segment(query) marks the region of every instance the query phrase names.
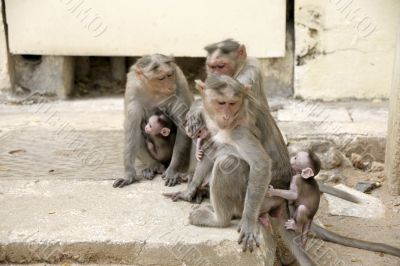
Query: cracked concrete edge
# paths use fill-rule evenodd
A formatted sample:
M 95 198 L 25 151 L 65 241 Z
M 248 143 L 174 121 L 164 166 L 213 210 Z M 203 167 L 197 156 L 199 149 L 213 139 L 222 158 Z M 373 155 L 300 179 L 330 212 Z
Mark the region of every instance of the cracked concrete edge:
M 143 241 L 124 243 L 102 242 L 81 242 L 71 243 L 49 242 L 45 243 L 29 242 L 0 243 L 0 263 L 41 263 L 45 262 L 54 264 L 63 262 L 84 263 L 93 263 L 110 264 L 115 263 L 137 265 L 154 265 L 159 264 L 161 259 L 163 265 L 169 266 L 188 265 L 277 265 L 275 255 L 276 245 L 270 231 L 268 232 L 262 226 L 261 231 L 261 247 L 252 253 L 247 252 L 243 253 L 240 246 L 235 241 L 207 242 L 199 245 L 187 244 L 180 242 L 161 245 L 157 243 L 147 243 Z

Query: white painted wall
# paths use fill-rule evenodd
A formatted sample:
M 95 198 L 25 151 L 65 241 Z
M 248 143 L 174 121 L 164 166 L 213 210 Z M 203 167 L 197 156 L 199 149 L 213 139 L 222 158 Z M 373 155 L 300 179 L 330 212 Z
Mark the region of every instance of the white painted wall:
M 246 44 L 250 55 L 260 57 L 284 57 L 285 47 L 286 0 L 280 0 L 227 0 L 223 1 L 205 0 L 88 0 L 6 0 L 7 21 L 9 25 L 9 39 L 11 52 L 17 54 L 86 55 L 131 56 L 157 52 L 179 56 L 186 56 L 197 57 L 205 55 L 203 48 L 207 44 L 231 37 L 237 39 Z
M 332 100 L 345 97 L 360 98 L 375 98 L 388 97 L 391 85 L 393 69 L 396 36 L 400 15 L 400 1 L 396 0 L 296 0 L 295 12 L 296 52 L 297 65 L 295 67 L 295 95 L 308 99 L 317 99 Z

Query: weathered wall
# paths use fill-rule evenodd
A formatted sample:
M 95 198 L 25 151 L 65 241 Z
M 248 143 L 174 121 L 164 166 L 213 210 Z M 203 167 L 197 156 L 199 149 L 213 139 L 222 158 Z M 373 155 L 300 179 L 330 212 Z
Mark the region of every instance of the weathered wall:
M 275 96 L 284 97 L 288 97 L 293 95 L 294 67 L 294 19 L 293 15 L 294 11 L 294 0 L 287 0 L 286 23 L 286 33 L 285 56 L 281 57 L 260 59 L 262 69 L 265 75 L 265 83 L 266 95 L 269 97 Z
M 396 0 L 384 0 L 380 1 L 368 0 L 297 0 L 295 4 L 295 54 L 296 58 L 295 69 L 295 95 L 309 99 L 318 99 L 331 100 L 345 97 L 364 98 L 373 98 L 388 97 L 392 78 L 393 60 L 397 28 L 399 19 L 400 1 Z
M 390 94 L 390 110 L 388 122 L 388 134 L 387 141 L 385 163 L 386 161 L 386 174 L 388 178 L 390 190 L 392 194 L 396 195 L 400 195 L 400 27 L 398 33 L 395 64 L 393 72 L 393 77 L 392 86 Z
M 10 90 L 12 87 L 12 73 L 10 73 L 10 69 L 11 59 L 9 56 L 7 50 L 8 52 L 6 37 L 6 33 L 4 23 L 4 19 L 2 9 L 3 11 L 2 1 L 0 1 L 0 92 L 6 90 Z
M 293 29 L 288 28 L 286 35 L 286 51 L 284 57 L 268 58 L 260 59 L 260 61 L 265 78 L 264 83 L 265 83 L 266 95 L 269 97 L 277 96 L 282 97 L 288 97 L 293 95 L 293 87 L 294 65 L 294 50 Z

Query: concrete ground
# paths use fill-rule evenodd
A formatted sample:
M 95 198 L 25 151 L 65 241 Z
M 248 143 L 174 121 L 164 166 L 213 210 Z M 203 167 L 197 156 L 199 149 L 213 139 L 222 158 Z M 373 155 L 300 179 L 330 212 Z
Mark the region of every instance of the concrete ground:
M 182 202 L 174 203 L 162 197 L 161 193 L 183 189 L 183 185 L 172 188 L 164 187 L 159 177 L 152 181 L 144 181 L 122 189 L 112 189 L 112 180 L 123 175 L 122 154 L 123 98 L 107 98 L 52 102 L 27 105 L 0 104 L 0 262 L 28 263 L 39 262 L 56 263 L 66 261 L 81 263 L 127 263 L 137 265 L 273 265 L 275 260 L 272 239 L 264 232 L 264 247 L 253 254 L 242 253 L 236 242 L 238 236 L 234 225 L 226 229 L 200 228 L 188 225 L 187 217 L 190 210 L 195 205 Z M 386 134 L 387 102 L 368 103 L 364 102 L 328 103 L 272 100 L 271 104 L 280 127 L 289 141 L 307 138 L 324 139 L 330 136 L 376 137 L 384 138 Z

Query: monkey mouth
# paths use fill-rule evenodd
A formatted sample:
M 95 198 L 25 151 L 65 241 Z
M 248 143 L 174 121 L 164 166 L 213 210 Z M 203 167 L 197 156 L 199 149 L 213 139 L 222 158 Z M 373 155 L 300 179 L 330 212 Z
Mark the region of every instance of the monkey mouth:
M 231 124 L 230 121 L 223 120 L 223 122 L 222 120 L 219 124 L 219 127 L 222 129 L 227 129 L 230 125 Z

